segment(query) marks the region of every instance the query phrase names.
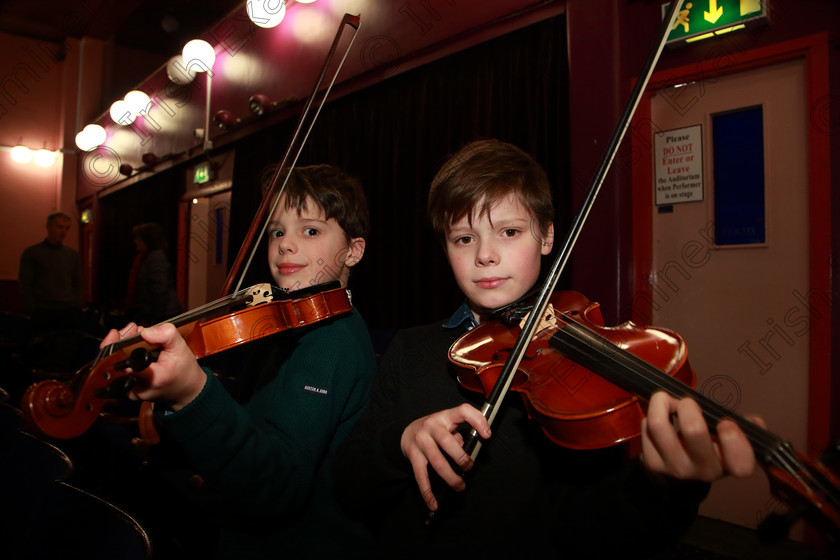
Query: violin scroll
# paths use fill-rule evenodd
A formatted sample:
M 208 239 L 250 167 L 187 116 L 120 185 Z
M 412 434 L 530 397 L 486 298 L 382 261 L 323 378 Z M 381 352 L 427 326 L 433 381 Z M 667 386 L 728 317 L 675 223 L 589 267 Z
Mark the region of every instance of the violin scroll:
M 54 419 L 63 419 L 72 414 L 76 398 L 71 389 L 65 384 L 56 380 L 46 380 L 32 385 L 26 390 L 22 399 L 24 416 L 31 428 L 41 431 L 39 426 L 48 424 Z
M 68 384 L 55 380 L 47 380 L 36 383 L 27 388 L 22 398 L 21 409 L 28 425 L 33 429 L 49 437 L 67 439 L 80 436 L 94 423 L 107 401 L 124 393 L 135 383 L 135 378 L 129 372 L 130 354 L 124 349 L 118 349 L 111 355 L 100 359 L 94 364 L 86 366 L 76 374 L 74 380 L 82 388 L 75 392 L 73 383 Z M 145 347 L 142 352 L 152 355 L 154 351 Z

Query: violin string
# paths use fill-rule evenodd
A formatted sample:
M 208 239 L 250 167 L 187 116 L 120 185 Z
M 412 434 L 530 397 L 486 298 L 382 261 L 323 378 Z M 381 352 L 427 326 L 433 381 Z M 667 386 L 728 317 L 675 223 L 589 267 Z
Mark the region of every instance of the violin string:
M 683 383 L 601 336 L 568 316 L 563 316 L 569 321 L 552 335 L 552 341 L 559 342 L 563 349 L 587 358 L 584 359 L 592 364 L 582 364 L 601 374 L 603 366 L 620 380 L 605 376 L 627 390 L 623 383 L 639 390 L 641 397 L 649 397 L 655 389 L 661 389 L 675 397 L 692 396 L 702 408 L 707 420 L 716 422 L 728 418 L 736 422 L 753 445 L 756 458 L 765 465 L 771 465 L 786 473 L 804 489 L 794 489 L 801 494 L 813 493 L 829 503 L 836 513 L 840 508 L 840 490 L 819 468 L 809 465 L 796 454 L 789 442 L 735 413 L 728 410 L 695 391 Z M 599 353 L 598 360 L 590 358 L 586 352 L 594 349 Z M 805 496 L 813 501 L 813 496 Z M 714 423 L 709 427 L 714 430 Z
M 793 476 L 802 483 L 808 485 L 803 479 L 802 472 L 810 482 L 810 488 L 817 491 L 821 495 L 831 501 L 832 505 L 835 510 L 840 510 L 840 488 L 832 481 L 828 475 L 815 465 L 811 465 L 798 457 L 789 445 L 786 445 L 783 450 L 785 456 L 785 460 L 790 466 L 786 470 Z
M 795 487 L 792 483 L 785 481 L 786 486 L 792 488 L 796 493 L 817 506 L 817 510 L 828 516 L 833 512 L 835 516 L 840 514 L 840 488 L 820 469 L 819 465 L 812 465 L 802 460 L 796 455 L 791 446 L 786 444 L 778 452 L 778 459 L 777 466 L 797 482 L 802 489 Z
M 197 317 L 201 317 L 213 311 L 229 307 L 246 301 L 250 295 L 251 287 L 241 290 L 231 295 L 222 297 L 169 319 L 163 322 L 172 323 L 177 327 L 192 321 Z M 97 355 L 93 362 L 94 365 L 114 352 L 124 347 L 132 345 L 142 341 L 142 337 L 138 333 L 129 337 L 123 338 L 99 350 Z
M 728 418 L 734 421 L 741 427 L 748 439 L 761 449 L 761 453 L 755 453 L 763 458 L 772 456 L 775 450 L 784 444 L 784 440 L 750 421 L 712 401 L 687 385 L 596 333 L 568 316 L 564 316 L 567 322 L 554 333 L 551 339 L 560 342 L 564 350 L 571 351 L 576 355 L 572 359 L 590 362 L 586 365 L 601 375 L 606 368 L 607 378 L 630 392 L 648 400 L 655 390 L 662 390 L 674 397 L 680 398 L 691 396 L 697 401 L 712 430 L 720 420 Z M 593 351 L 598 354 L 594 357 L 586 353 Z
M 808 473 L 808 470 L 804 468 L 804 465 L 792 451 L 788 445 L 784 445 L 773 451 L 773 457 L 776 459 L 774 463 L 778 468 L 797 480 L 803 485 L 807 485 L 801 473 Z M 808 478 L 814 478 L 809 476 Z

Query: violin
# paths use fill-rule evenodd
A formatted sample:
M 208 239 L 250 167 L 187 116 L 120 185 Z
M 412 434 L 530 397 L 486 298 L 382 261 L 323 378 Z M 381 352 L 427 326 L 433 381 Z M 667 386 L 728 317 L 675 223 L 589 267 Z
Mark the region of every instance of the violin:
M 723 418 L 735 421 L 751 443 L 757 460 L 766 469 L 774 495 L 792 506 L 792 514 L 783 522 L 790 526 L 798 515 L 806 515 L 812 523 L 834 537 L 840 537 L 840 478 L 823 463 L 813 461 L 795 451 L 792 445 L 779 436 L 730 411 L 694 390 L 696 377 L 688 362 L 685 342 L 679 335 L 665 329 L 638 326 L 630 322 L 614 327 L 605 327 L 598 305 L 576 291 L 561 291 L 553 293 L 509 389 L 520 393 L 530 416 L 537 421 L 550 440 L 565 447 L 576 449 L 596 449 L 624 443 L 639 436 L 645 402 L 658 390 L 677 398 L 691 397 L 699 404 L 711 432 Z M 449 352 L 449 360 L 457 366 L 459 384 L 469 390 L 490 395 L 519 333 L 525 317 L 533 311 L 533 306 L 518 304 L 504 309 L 496 318 L 485 321 L 455 341 Z
M 268 284 L 259 284 L 169 320 L 177 329 L 197 359 L 216 354 L 243 344 L 292 329 L 297 329 L 350 312 L 352 308 L 347 291 L 336 281 L 287 293 Z M 156 360 L 159 349 L 153 348 L 137 335 L 123 339 L 101 349 L 96 358 L 77 372 L 68 384 L 55 380 L 46 380 L 31 385 L 23 394 L 21 408 L 25 419 L 32 428 L 50 437 L 62 439 L 78 437 L 91 427 L 108 401 L 131 390 L 137 380 L 133 373 L 140 372 Z
M 686 344 L 680 336 L 669 330 L 637 326 L 631 322 L 615 327 L 606 327 L 598 304 L 590 301 L 582 294 L 572 291 L 559 291 L 554 294 L 509 390 L 521 393 L 529 416 L 537 421 L 547 437 L 556 444 L 573 449 L 596 449 L 618 444 L 639 436 L 644 410 L 638 396 L 649 397 L 650 393 L 637 386 L 627 390 L 598 374 L 604 365 L 600 363 L 588 369 L 563 354 L 564 348 L 554 339 L 559 323 L 574 319 L 602 337 L 596 344 L 619 344 L 621 348 L 686 386 L 695 387 L 696 377 L 688 362 Z M 520 331 L 519 326 L 532 307 L 520 305 L 505 310 L 498 320 L 486 321 L 461 337 L 450 347 L 449 360 L 457 366 L 459 384 L 469 390 L 489 395 Z

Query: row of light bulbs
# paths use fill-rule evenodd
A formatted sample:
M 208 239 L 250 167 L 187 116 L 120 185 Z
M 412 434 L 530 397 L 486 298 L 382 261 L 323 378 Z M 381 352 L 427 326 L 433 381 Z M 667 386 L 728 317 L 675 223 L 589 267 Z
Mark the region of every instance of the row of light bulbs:
M 212 46 L 204 40 L 196 39 L 185 44 L 180 55 L 173 57 L 167 65 L 167 74 L 170 80 L 179 84 L 190 83 L 197 72 L 210 71 L 215 61 L 215 52 Z M 115 124 L 126 125 L 133 123 L 137 116 L 146 114 L 152 102 L 146 93 L 138 90 L 134 90 L 126 94 L 124 98 L 113 103 L 108 111 Z M 286 0 L 247 0 L 246 7 L 249 18 L 258 26 L 265 28 L 275 27 L 285 18 Z M 108 134 L 100 124 L 89 124 L 75 136 L 76 147 L 84 151 L 91 151 L 105 142 Z M 311 3 L 316 0 L 296 0 L 300 3 Z
M 172 61 L 179 60 L 182 75 L 186 72 L 190 76 L 188 80 L 180 79 L 182 83 L 191 81 L 196 72 L 209 71 L 215 62 L 215 52 L 212 46 L 205 41 L 197 39 L 189 41 L 183 48 L 181 55 L 175 57 Z M 109 113 L 114 123 L 125 126 L 131 124 L 138 116 L 146 114 L 151 109 L 151 100 L 145 92 L 138 90 L 134 90 L 127 93 L 124 98 L 116 101 L 111 105 Z M 101 125 L 95 124 L 89 124 L 75 136 L 76 147 L 84 151 L 90 151 L 104 143 L 107 138 L 107 133 Z M 170 80 L 174 76 L 170 72 Z M 183 61 L 189 61 L 186 65 Z
M 11 149 L 10 153 L 12 160 L 18 163 L 24 164 L 32 162 L 41 167 L 51 167 L 55 162 L 58 153 L 45 149 L 33 150 L 21 144 L 19 144 Z
M 188 42 L 182 50 L 181 55 L 172 58 L 167 66 L 167 73 L 171 81 L 181 84 L 191 82 L 197 72 L 210 71 L 215 61 L 215 52 L 212 46 L 205 41 L 196 39 Z M 150 108 L 151 100 L 145 92 L 138 90 L 133 90 L 111 105 L 109 113 L 115 124 L 130 125 L 140 115 L 146 114 Z M 286 0 L 247 0 L 246 8 L 249 17 L 258 27 L 269 28 L 277 26 L 285 18 Z M 34 150 L 22 145 L 18 145 L 11 149 L 11 158 L 16 162 L 24 164 L 32 162 L 41 167 L 48 167 L 54 164 L 58 153 L 45 149 Z M 84 151 L 91 151 L 104 143 L 107 139 L 107 133 L 100 124 L 89 124 L 75 136 L 76 147 Z M 316 0 L 296 0 L 300 3 L 311 3 Z

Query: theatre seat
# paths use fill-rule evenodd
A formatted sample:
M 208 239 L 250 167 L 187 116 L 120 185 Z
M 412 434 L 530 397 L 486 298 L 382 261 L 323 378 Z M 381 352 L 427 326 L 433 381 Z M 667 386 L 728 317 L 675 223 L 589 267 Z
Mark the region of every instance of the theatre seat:
M 44 500 L 32 524 L 22 537 L 17 558 L 24 560 L 36 560 L 58 558 L 76 558 L 88 560 L 146 560 L 152 557 L 152 547 L 148 533 L 131 515 L 106 500 L 63 481 L 55 481 L 50 484 L 44 495 Z
M 71 484 L 75 471 L 74 464 L 64 451 L 50 442 L 33 435 L 27 431 L 18 409 L 7 402 L 0 402 L 0 515 L 0 549 L 3 557 L 24 560 L 74 558 L 93 560 L 101 559 L 144 560 L 151 557 L 151 546 L 148 534 L 133 517 L 116 506 L 86 490 Z

